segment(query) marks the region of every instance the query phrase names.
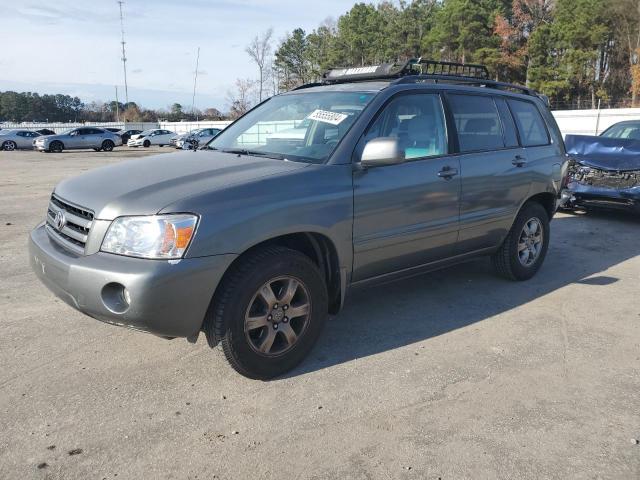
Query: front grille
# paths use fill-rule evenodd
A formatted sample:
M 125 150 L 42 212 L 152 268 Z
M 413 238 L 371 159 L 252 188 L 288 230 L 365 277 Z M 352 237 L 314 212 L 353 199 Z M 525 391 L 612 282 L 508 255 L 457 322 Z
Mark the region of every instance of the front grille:
M 581 184 L 596 187 L 619 189 L 626 189 L 640 186 L 640 171 L 620 172 L 614 172 L 601 170 L 593 168 L 576 166 L 573 176 L 576 181 Z
M 78 206 L 73 205 L 52 194 L 47 212 L 46 229 L 49 234 L 57 243 L 74 252 L 80 254 L 84 254 L 86 244 L 94 216 L 93 212 Z M 57 223 L 56 216 L 60 211 L 66 220 L 61 228 Z

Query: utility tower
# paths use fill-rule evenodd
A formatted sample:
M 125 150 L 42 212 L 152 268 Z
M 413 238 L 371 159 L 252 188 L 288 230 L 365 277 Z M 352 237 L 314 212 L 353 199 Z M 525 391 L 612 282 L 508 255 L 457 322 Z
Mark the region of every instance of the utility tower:
M 120 14 L 121 34 L 122 57 L 124 78 L 125 95 L 125 99 L 126 103 L 125 105 L 129 103 L 128 94 L 127 76 L 126 61 L 127 61 L 125 51 L 125 42 L 124 31 L 123 8 L 123 1 L 118 1 Z
M 198 73 L 199 61 L 200 51 L 200 47 L 198 47 L 197 51 L 196 68 L 194 74 L 194 83 L 193 88 L 192 105 L 191 109 L 192 111 L 192 115 L 195 111 L 195 106 L 196 86 Z M 197 121 L 197 116 L 196 119 Z

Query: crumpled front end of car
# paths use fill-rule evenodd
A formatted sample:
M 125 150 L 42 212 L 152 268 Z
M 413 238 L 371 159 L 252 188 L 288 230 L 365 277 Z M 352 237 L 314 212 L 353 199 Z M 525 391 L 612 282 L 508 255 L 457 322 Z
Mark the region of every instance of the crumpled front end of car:
M 565 206 L 571 208 L 586 208 L 593 207 L 631 210 L 640 213 L 640 170 L 632 171 L 612 171 L 599 169 L 592 166 L 583 165 L 577 162 L 573 161 L 570 166 L 566 193 L 567 199 Z
M 568 153 L 571 157 L 566 185 L 562 195 L 564 208 L 588 208 L 592 207 L 622 209 L 640 212 L 640 140 L 577 135 L 567 135 L 565 142 Z

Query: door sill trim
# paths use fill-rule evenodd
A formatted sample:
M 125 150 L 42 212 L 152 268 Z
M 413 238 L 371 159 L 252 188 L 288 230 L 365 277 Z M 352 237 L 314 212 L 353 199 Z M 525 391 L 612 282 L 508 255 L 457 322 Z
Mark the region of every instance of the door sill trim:
M 388 283 L 420 275 L 448 267 L 494 253 L 498 247 L 489 247 L 458 255 L 449 258 L 415 266 L 359 280 L 351 283 L 350 288 L 357 288 L 381 284 Z

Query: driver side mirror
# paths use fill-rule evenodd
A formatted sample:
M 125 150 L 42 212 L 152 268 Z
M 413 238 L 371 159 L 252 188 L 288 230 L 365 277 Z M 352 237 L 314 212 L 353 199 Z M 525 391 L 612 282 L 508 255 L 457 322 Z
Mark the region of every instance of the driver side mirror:
M 368 141 L 365 146 L 361 156 L 361 166 L 366 168 L 399 164 L 404 163 L 405 159 L 404 151 L 400 148 L 398 139 L 394 137 L 379 137 Z

